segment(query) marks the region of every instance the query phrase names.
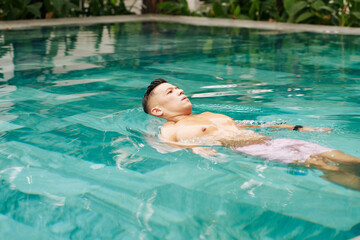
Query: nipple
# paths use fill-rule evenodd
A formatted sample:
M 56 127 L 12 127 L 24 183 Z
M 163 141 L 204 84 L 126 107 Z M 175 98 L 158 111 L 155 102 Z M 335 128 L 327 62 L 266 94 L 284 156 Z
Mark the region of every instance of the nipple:
M 205 127 L 203 127 L 201 128 L 202 132 L 205 132 L 207 128 Z

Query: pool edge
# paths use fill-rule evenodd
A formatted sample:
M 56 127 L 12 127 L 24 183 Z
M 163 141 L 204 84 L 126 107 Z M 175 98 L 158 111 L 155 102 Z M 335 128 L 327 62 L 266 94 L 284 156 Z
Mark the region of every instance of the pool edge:
M 247 28 L 293 32 L 309 32 L 329 34 L 360 35 L 360 28 L 356 28 L 332 26 L 313 25 L 307 24 L 275 23 L 262 21 L 240 20 L 217 18 L 196 17 L 184 16 L 177 16 L 145 14 L 143 15 L 132 15 L 110 16 L 75 18 L 48 19 L 32 20 L 0 21 L 0 30 L 27 29 L 32 28 L 71 25 L 87 25 L 103 23 L 135 22 L 141 21 L 142 22 L 168 22 L 204 26 L 230 27 Z

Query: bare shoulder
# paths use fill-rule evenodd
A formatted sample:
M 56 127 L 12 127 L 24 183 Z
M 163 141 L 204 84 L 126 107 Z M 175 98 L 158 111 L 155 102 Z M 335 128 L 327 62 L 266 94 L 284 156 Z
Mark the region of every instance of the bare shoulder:
M 167 122 L 162 126 L 160 135 L 163 140 L 168 141 L 175 141 L 177 140 L 176 137 L 177 128 L 175 123 L 171 122 Z

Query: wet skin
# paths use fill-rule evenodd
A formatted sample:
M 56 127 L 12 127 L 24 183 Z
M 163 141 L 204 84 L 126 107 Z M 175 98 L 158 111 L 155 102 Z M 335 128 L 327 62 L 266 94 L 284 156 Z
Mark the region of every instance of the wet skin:
M 192 114 L 192 105 L 190 101 L 184 93 L 184 91 L 169 83 L 162 83 L 154 89 L 149 100 L 149 104 L 150 114 L 168 120 L 162 127 L 160 137 L 166 142 L 171 145 L 189 148 L 195 153 L 213 155 L 217 153 L 215 150 L 209 148 L 197 147 L 199 145 L 222 145 L 228 147 L 233 148 L 262 143 L 270 139 L 265 134 L 264 136 L 246 128 L 255 126 L 243 125 L 239 125 L 231 118 L 226 115 L 206 112 L 196 115 Z M 360 177 L 353 174 L 349 168 L 342 168 L 341 164 L 347 165 L 356 164 L 360 164 L 360 159 L 337 150 L 333 150 L 319 154 L 313 154 L 305 161 L 305 165 L 324 170 L 325 175 L 322 177 L 341 185 L 360 190 Z M 278 125 L 269 127 L 279 129 L 292 130 L 295 125 Z M 310 127 L 304 127 L 301 131 L 318 131 Z M 324 129 L 320 131 L 326 132 L 330 129 Z

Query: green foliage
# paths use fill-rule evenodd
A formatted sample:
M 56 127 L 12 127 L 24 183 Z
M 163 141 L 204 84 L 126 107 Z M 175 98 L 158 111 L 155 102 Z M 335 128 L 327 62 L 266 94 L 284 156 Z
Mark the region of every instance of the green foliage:
M 157 4 L 157 8 L 159 8 L 160 9 L 162 13 L 168 14 L 179 15 L 190 15 L 190 13 L 187 2 L 186 0 L 179 0 L 177 1 L 167 1 Z
M 250 19 L 257 20 L 270 19 L 275 19 L 279 22 L 281 15 L 281 9 L 277 9 L 277 4 L 278 0 L 243 0 L 210 0 L 211 5 L 211 9 L 209 13 L 205 14 L 210 17 L 230 17 L 236 19 Z
M 298 23 L 320 24 L 331 25 L 360 27 L 360 0 L 207 0 L 207 4 L 211 10 L 199 14 L 203 16 L 240 19 L 247 19 L 267 21 Z M 83 15 L 92 16 L 130 14 L 132 13 L 125 7 L 124 0 L 24 0 L 0 0 L 0 20 L 10 20 L 23 19 L 61 17 L 74 17 Z M 190 11 L 186 0 L 167 0 L 157 5 L 162 13 L 178 15 L 196 15 Z M 83 7 L 86 1 L 87 7 Z
M 123 0 L 0 0 L 0 20 L 11 20 L 24 19 L 43 18 L 74 17 L 82 15 L 91 15 L 96 16 L 107 15 L 132 14 L 126 8 Z M 85 2 L 88 3 L 88 7 L 83 7 Z
M 52 13 L 53 18 L 54 17 L 72 17 L 77 16 L 80 10 L 78 6 L 80 1 L 78 0 L 43 0 L 45 7 L 47 13 Z
M 281 22 L 320 24 L 346 26 L 360 26 L 360 0 L 277 0 L 209 0 L 209 4 L 211 7 L 210 11 L 204 15 L 211 17 L 227 17 L 245 19 L 261 20 Z
M 289 17 L 287 22 L 301 23 L 305 23 L 326 24 L 330 25 L 351 26 L 359 26 L 359 15 L 358 15 L 360 8 L 359 0 L 351 1 L 336 0 L 324 2 L 323 0 L 284 0 L 284 2 L 287 7 L 285 7 L 287 13 Z
M 130 14 L 130 13 L 126 8 L 124 2 L 124 0 L 89 0 L 89 7 L 90 8 L 86 9 L 86 14 L 89 15 L 96 16 L 109 15 Z
M 42 3 L 29 0 L 1 0 L 0 3 L 0 19 L 7 20 L 25 19 L 28 18 L 40 18 L 41 16 L 40 8 L 42 7 Z

